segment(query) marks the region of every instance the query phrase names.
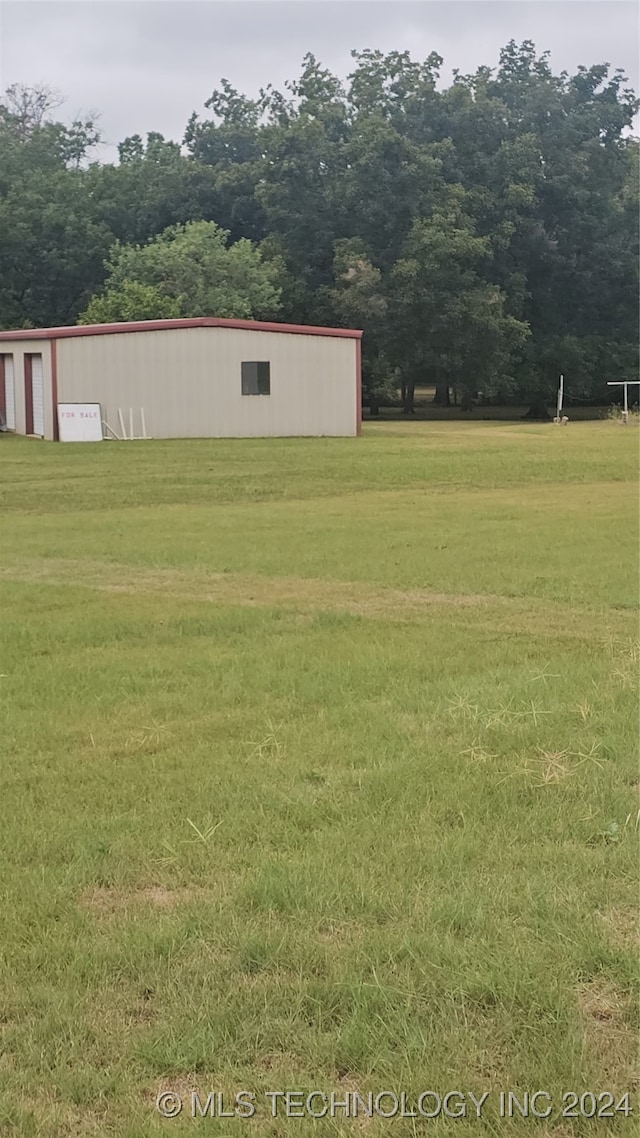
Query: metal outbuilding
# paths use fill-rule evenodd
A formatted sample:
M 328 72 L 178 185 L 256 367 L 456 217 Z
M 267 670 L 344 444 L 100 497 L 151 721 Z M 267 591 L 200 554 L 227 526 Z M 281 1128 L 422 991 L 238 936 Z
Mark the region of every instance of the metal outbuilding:
M 142 410 L 150 438 L 302 436 L 347 436 L 359 434 L 361 419 L 361 331 L 220 318 L 193 318 L 0 332 L 0 408 L 9 430 L 53 440 L 58 439 L 58 404 L 100 404 L 102 420 L 115 426 L 122 409 Z

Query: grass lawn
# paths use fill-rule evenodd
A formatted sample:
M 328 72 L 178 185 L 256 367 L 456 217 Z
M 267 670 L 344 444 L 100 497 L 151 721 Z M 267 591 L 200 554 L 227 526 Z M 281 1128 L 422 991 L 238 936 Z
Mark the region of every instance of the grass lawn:
M 9 1138 L 212 1134 L 264 1138 L 293 1135 L 593 1135 L 638 1134 L 636 977 L 638 863 L 638 433 L 606 423 L 539 424 L 371 423 L 360 440 L 208 440 L 65 446 L 2 436 L 2 711 L 0 1011 L 0 1134 Z M 209 1091 L 222 1091 L 225 1112 L 239 1090 L 255 1094 L 254 1117 L 192 1118 L 194 1089 L 204 1109 Z M 315 1120 L 271 1091 L 321 1091 L 349 1104 Z M 536 1106 L 547 1118 L 501 1117 L 499 1092 L 549 1092 Z M 429 1120 L 415 1106 L 425 1091 L 466 1094 L 467 1116 L 454 1119 L 460 1096 Z M 161 1120 L 155 1099 L 169 1089 L 183 1096 L 180 1117 Z M 384 1092 L 407 1095 L 404 1117 L 382 1118 L 396 1107 Z M 478 1117 L 469 1095 L 489 1092 Z

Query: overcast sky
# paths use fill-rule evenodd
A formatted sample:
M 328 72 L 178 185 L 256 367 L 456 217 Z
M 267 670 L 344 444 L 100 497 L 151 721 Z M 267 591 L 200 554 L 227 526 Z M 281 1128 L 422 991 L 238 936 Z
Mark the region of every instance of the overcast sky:
M 636 91 L 640 87 L 638 72 L 639 38 L 637 3 L 615 0 L 449 0 L 445 2 L 345 0 L 234 0 L 230 2 L 179 0 L 74 0 L 0 0 L 0 90 L 15 82 L 50 84 L 67 98 L 58 116 L 71 119 L 77 112 L 97 111 L 107 144 L 100 156 L 107 161 L 116 156 L 115 144 L 128 135 L 156 130 L 180 142 L 191 111 L 202 112 L 204 102 L 223 76 L 242 92 L 252 96 L 270 81 L 276 88 L 299 74 L 302 57 L 308 50 L 342 79 L 351 71 L 350 49 L 409 50 L 415 58 L 425 58 L 433 49 L 444 57 L 443 80 L 448 82 L 455 67 L 467 73 L 481 64 L 496 65 L 499 49 L 510 39 L 532 39 L 540 51 L 550 49 L 554 71 L 605 62 L 624 69 Z

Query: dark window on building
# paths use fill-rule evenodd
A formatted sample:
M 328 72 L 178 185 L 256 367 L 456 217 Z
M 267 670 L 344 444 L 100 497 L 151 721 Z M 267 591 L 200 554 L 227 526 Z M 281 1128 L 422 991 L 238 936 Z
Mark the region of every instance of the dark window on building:
M 270 363 L 267 361 L 260 361 L 256 362 L 242 362 L 241 367 L 242 395 L 270 395 Z

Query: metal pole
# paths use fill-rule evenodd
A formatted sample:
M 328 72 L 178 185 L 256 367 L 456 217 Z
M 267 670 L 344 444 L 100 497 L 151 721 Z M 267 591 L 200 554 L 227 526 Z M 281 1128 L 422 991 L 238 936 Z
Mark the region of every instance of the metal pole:
M 640 385 L 640 380 L 633 381 L 607 381 L 607 386 L 623 386 L 623 401 L 622 422 L 626 424 L 628 421 L 628 388 L 629 384 L 634 385 Z

